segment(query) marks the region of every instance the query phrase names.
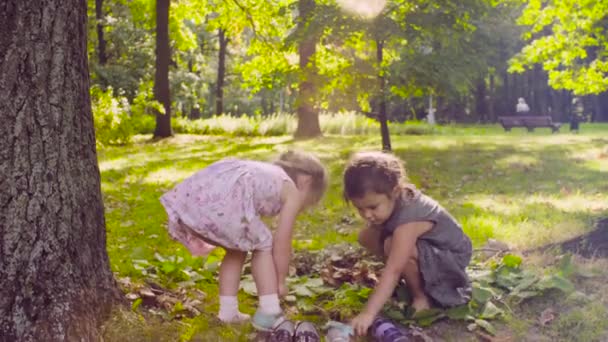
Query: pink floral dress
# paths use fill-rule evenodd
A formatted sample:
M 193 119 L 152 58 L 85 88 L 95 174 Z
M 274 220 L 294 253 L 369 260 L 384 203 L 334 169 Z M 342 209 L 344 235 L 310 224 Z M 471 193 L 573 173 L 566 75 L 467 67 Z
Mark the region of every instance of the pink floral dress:
M 261 216 L 277 216 L 281 209 L 281 192 L 284 181 L 293 182 L 282 168 L 273 164 L 255 161 L 234 159 L 225 159 L 212 164 L 188 178 L 164 195 L 160 199 L 168 214 L 168 231 L 172 237 L 186 246 L 193 255 L 206 255 L 217 246 L 244 251 L 267 250 L 272 248 L 272 233 L 262 221 Z

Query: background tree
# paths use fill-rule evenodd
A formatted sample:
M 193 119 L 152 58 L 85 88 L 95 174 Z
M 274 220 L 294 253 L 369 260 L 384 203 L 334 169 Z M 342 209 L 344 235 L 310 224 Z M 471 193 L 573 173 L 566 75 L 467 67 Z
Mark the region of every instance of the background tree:
M 608 59 L 608 22 L 606 18 L 608 11 L 608 1 L 603 0 L 563 1 L 551 1 L 529 0 L 519 20 L 519 24 L 527 26 L 529 30 L 524 37 L 529 42 L 512 61 L 512 71 L 523 71 L 524 67 L 540 63 L 549 73 L 549 84 L 556 89 L 566 89 L 571 90 L 578 95 L 595 94 L 608 90 Z
M 105 224 L 89 91 L 86 36 L 87 9 L 86 2 L 74 0 L 65 1 L 49 0 L 11 0 L 0 3 L 0 20 L 3 24 L 0 43 L 0 115 L 3 123 L 0 127 L 0 177 L 3 189 L 0 193 L 0 335 L 4 341 L 92 341 L 99 339 L 99 325 L 111 310 L 117 294 L 106 251 Z
M 156 110 L 156 128 L 154 132 L 154 137 L 168 137 L 172 135 L 171 122 L 171 102 L 169 82 L 169 67 L 171 55 L 169 41 L 169 22 L 170 0 L 156 0 L 156 65 L 154 85 L 154 93 L 155 99 L 163 105 L 163 110 Z
M 529 0 L 518 22 L 529 29 L 524 36 L 528 43 L 511 61 L 511 71 L 520 73 L 527 69 L 531 69 L 537 73 L 541 73 L 540 66 L 548 73 L 548 83 L 553 89 L 571 91 L 576 95 L 593 95 L 582 99 L 586 112 L 591 114 L 591 119 L 602 121 L 608 120 L 608 45 L 608 23 L 606 16 L 608 9 L 608 0 L 595 1 L 591 0 L 575 1 L 549 1 Z M 571 96 L 562 92 L 552 95 L 552 104 L 563 108 L 565 102 L 568 109 L 570 109 Z
M 297 25 L 301 35 L 298 45 L 300 81 L 298 87 L 298 96 L 296 104 L 296 110 L 298 118 L 298 125 L 295 134 L 296 137 L 312 137 L 320 135 L 321 131 L 319 122 L 318 109 L 315 105 L 317 96 L 316 81 L 316 64 L 315 60 L 316 46 L 318 42 L 317 33 L 319 29 L 313 21 L 315 9 L 315 0 L 298 0 L 298 10 L 299 16 Z

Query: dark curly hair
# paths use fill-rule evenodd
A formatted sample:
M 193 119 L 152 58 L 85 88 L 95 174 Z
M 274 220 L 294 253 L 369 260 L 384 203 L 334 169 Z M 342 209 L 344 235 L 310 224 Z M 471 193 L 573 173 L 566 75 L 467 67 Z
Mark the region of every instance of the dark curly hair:
M 405 187 L 407 183 L 406 173 L 401 160 L 397 157 L 391 154 L 382 152 L 359 152 L 352 156 L 345 169 L 343 178 L 344 184 L 344 188 L 343 193 L 344 199 L 348 202 L 354 198 L 358 198 L 362 197 L 368 192 L 375 192 L 381 194 L 391 195 L 396 186 L 400 186 Z

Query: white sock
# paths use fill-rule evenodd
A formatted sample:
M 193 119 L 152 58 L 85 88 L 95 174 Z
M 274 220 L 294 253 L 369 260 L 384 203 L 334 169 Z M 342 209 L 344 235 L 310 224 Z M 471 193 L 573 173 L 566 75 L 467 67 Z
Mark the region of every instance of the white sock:
M 229 323 L 236 323 L 241 322 L 247 320 L 250 316 L 246 314 L 241 313 L 238 309 L 238 301 L 236 296 L 220 296 L 219 299 L 220 305 L 218 317 L 221 321 Z
M 266 295 L 259 296 L 259 308 L 262 313 L 272 315 L 276 315 L 281 313 L 282 311 L 280 307 L 278 295 L 276 294 L 272 294 Z

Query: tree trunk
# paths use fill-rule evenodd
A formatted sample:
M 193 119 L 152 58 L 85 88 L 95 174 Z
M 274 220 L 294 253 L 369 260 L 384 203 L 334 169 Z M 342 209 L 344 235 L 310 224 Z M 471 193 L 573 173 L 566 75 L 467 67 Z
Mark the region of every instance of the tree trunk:
M 169 41 L 169 14 L 170 0 L 156 0 L 156 65 L 154 91 L 155 99 L 163 105 L 165 113 L 157 112 L 156 117 L 156 126 L 154 134 L 154 138 L 162 138 L 172 136 L 171 121 L 171 105 L 169 83 L 170 48 Z
M 515 112 L 515 105 L 511 103 L 512 101 L 511 90 L 512 78 L 510 79 L 508 72 L 504 70 L 503 75 L 503 89 L 504 93 L 503 94 L 502 107 L 500 111 L 499 115 L 513 115 Z
M 496 89 L 495 80 L 495 76 L 492 72 L 489 76 L 489 83 L 488 116 L 488 122 L 495 122 L 496 120 L 496 114 L 495 116 L 496 108 L 496 98 L 495 93 L 496 95 L 495 87 Z
M 595 118 L 595 122 L 608 122 L 608 92 L 603 92 L 598 95 L 599 106 L 598 113 L 597 117 Z
M 5 0 L 0 5 L 0 21 L 3 27 L 0 33 L 0 133 L 0 268 L 0 341 L 95 341 L 100 339 L 100 325 L 118 298 L 118 291 L 112 275 L 106 250 L 106 232 L 89 89 L 89 72 L 87 62 L 87 1 L 69 0 Z
M 226 51 L 229 40 L 225 36 L 225 32 L 221 27 L 218 31 L 219 46 L 218 65 L 218 69 L 216 87 L 216 115 L 220 115 L 224 113 L 223 91 L 225 76 Z
M 380 123 L 381 130 L 382 144 L 382 149 L 385 151 L 390 151 L 392 150 L 388 125 L 386 111 L 386 96 L 385 92 L 386 84 L 383 67 L 382 68 L 383 58 L 383 41 L 377 38 L 376 43 L 377 51 L 378 75 L 379 90 L 378 95 L 378 119 Z
M 106 46 L 106 41 L 104 35 L 104 26 L 103 22 L 104 18 L 103 11 L 103 0 L 95 0 L 96 25 L 98 42 L 98 61 L 100 65 L 104 65 L 107 63 Z
M 485 78 L 481 77 L 476 81 L 475 96 L 475 111 L 477 118 L 480 122 L 486 122 L 487 107 L 486 98 L 487 92 Z
M 316 68 L 313 57 L 316 51 L 316 43 L 317 39 L 315 35 L 310 34 L 311 30 L 306 28 L 310 25 L 315 5 L 315 0 L 299 0 L 298 4 L 300 16 L 298 25 L 301 27 L 301 30 L 310 33 L 304 35 L 298 46 L 300 62 L 299 62 L 301 74 L 297 102 L 297 107 L 298 123 L 295 136 L 304 138 L 313 137 L 321 135 L 318 110 L 315 105 L 316 86 L 315 88 Z

